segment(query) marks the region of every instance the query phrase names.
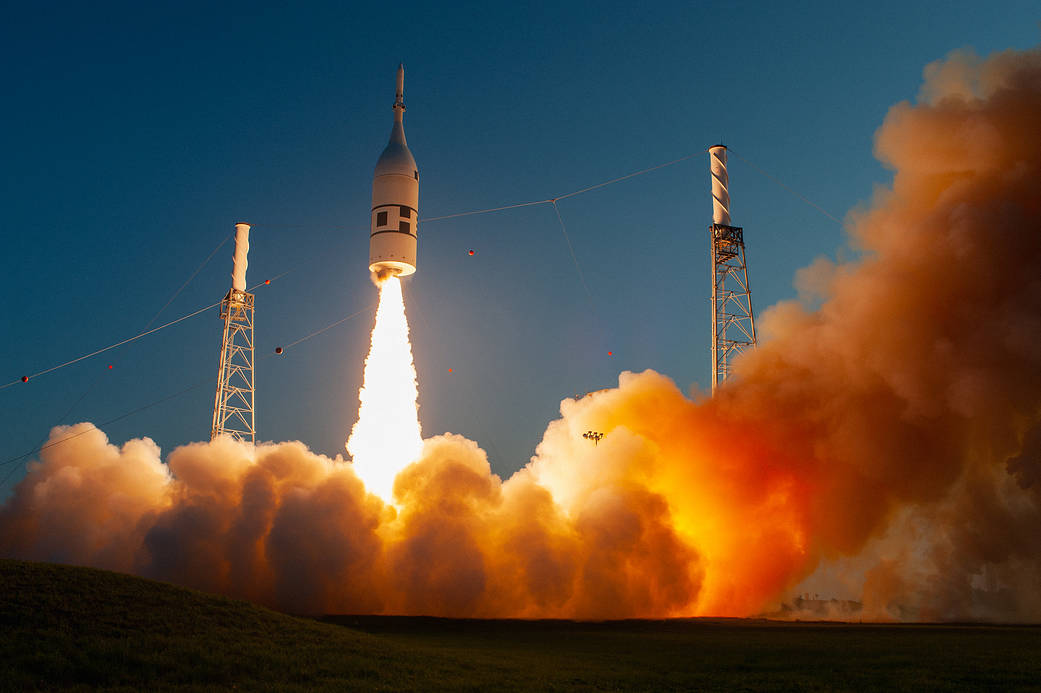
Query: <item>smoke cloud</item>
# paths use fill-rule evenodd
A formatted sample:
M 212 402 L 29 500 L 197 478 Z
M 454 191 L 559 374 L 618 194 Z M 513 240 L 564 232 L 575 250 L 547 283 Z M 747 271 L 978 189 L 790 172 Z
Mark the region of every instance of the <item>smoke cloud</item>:
M 781 303 L 762 315 L 763 345 L 737 362 L 737 375 L 712 398 L 687 398 L 671 380 L 652 371 L 620 374 L 618 387 L 564 402 L 529 464 L 505 481 L 492 473 L 485 454 L 474 442 L 449 433 L 424 440 L 421 454 L 395 481 L 396 508 L 367 491 L 348 462 L 315 454 L 299 442 L 247 446 L 225 439 L 179 447 L 164 460 L 148 438 L 116 447 L 89 424 L 55 428 L 48 446 L 0 513 L 0 555 L 92 565 L 146 575 L 305 613 L 360 612 L 461 616 L 602 618 L 756 614 L 773 610 L 804 584 L 854 591 L 865 619 L 1041 619 L 1041 255 L 1041 50 L 999 53 L 987 59 L 959 53 L 928 67 L 919 102 L 894 105 L 876 136 L 876 154 L 894 173 L 893 185 L 849 218 L 850 238 L 862 255 L 854 262 L 817 261 L 795 279 L 806 301 Z M 595 446 L 580 435 L 591 428 L 607 435 Z

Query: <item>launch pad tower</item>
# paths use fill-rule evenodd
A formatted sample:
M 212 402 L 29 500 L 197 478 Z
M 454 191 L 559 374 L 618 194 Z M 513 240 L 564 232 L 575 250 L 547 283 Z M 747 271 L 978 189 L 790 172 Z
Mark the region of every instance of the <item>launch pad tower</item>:
M 757 342 L 748 277 L 742 228 L 731 225 L 727 164 L 727 148 L 721 144 L 709 148 L 713 204 L 713 222 L 710 228 L 710 246 L 712 273 L 712 394 L 729 376 L 733 358 L 746 349 L 755 349 Z
M 249 224 L 237 223 L 236 228 L 236 247 L 234 260 L 233 285 L 221 303 L 220 316 L 224 323 L 223 335 L 211 432 L 211 440 L 222 434 L 231 436 L 241 441 L 255 443 L 254 316 L 254 295 L 246 291 L 245 274 L 247 263 Z

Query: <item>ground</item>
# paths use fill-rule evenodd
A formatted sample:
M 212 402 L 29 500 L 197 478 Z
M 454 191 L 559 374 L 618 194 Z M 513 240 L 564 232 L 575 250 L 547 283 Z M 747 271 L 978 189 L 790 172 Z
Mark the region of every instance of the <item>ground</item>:
M 880 625 L 804 623 L 718 619 L 590 623 L 559 621 L 487 621 L 334 615 L 319 621 L 280 614 L 254 605 L 129 576 L 83 568 L 0 559 L 0 690 L 66 689 L 141 690 L 476 690 L 602 691 L 649 690 L 1041 690 L 1041 627 L 981 625 Z

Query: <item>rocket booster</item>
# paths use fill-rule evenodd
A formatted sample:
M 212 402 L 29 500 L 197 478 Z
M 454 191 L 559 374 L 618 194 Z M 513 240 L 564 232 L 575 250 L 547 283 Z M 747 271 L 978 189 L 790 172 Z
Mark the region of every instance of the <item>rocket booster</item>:
M 396 98 L 393 106 L 394 120 L 389 142 L 376 164 L 373 181 L 370 238 L 370 271 L 380 276 L 394 275 L 403 276 L 416 272 L 419 182 L 417 165 L 407 146 L 403 125 L 404 104 L 403 97 L 404 66 L 398 65 Z

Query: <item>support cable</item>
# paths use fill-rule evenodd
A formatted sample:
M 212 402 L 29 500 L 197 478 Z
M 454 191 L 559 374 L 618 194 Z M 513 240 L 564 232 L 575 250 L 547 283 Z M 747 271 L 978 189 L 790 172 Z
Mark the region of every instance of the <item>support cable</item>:
M 592 308 L 596 313 L 596 307 L 590 290 L 578 261 L 565 224 L 561 214 L 556 200 L 551 200 L 552 204 L 555 211 L 564 237 L 579 278 Z
M 208 378 L 176 392 L 133 409 L 116 417 L 97 424 L 90 423 L 91 428 L 49 443 L 44 443 L 23 454 L 0 461 L 0 467 L 13 463 L 31 456 L 43 450 L 51 448 L 91 431 L 119 421 L 158 405 L 169 401 L 211 382 Z M 287 346 L 293 346 L 310 339 L 373 308 L 377 304 L 373 303 L 360 310 L 353 313 L 340 320 L 295 341 Z M 0 482 L 1 489 L 19 467 L 15 466 Z M 275 355 L 270 353 L 257 358 L 262 361 Z M 69 411 L 77 405 L 78 401 L 71 406 Z
M 521 207 L 546 204 L 552 201 L 548 199 L 535 201 L 525 202 L 498 207 L 478 210 L 457 213 L 435 217 L 425 218 L 418 220 L 424 223 L 460 217 L 483 214 L 512 209 Z
M 434 217 L 422 218 L 420 222 L 430 222 L 462 217 L 496 212 L 528 206 L 547 204 L 552 204 L 557 201 L 578 195 L 635 177 L 694 158 L 708 152 L 707 147 L 706 149 L 616 178 L 551 198 L 525 202 L 490 208 L 462 212 Z M 758 166 L 727 146 L 727 150 L 759 173 L 784 189 L 791 194 L 812 207 L 829 219 L 841 225 L 842 221 L 819 205 L 784 183 L 779 179 Z
M 31 450 L 17 457 L 14 457 L 0 462 L 0 466 L 26 458 L 43 449 L 50 434 L 46 434 Z M 96 376 L 87 389 L 58 419 L 58 426 L 66 418 L 93 389 L 100 377 Z M 0 488 L 3 488 L 14 472 L 21 467 L 15 466 L 0 482 Z
M 584 289 L 592 303 L 592 296 L 576 257 L 575 253 L 557 204 L 559 200 L 575 196 L 685 161 L 705 153 L 706 149 L 682 157 L 567 193 L 553 198 L 519 203 L 497 207 L 463 212 L 421 219 L 419 221 L 428 222 L 489 213 L 529 206 L 548 204 L 553 205 L 574 263 Z M 127 339 L 44 370 L 23 377 L 34 378 L 57 370 L 131 342 L 218 306 L 222 302 L 218 302 L 155 328 L 149 329 Z M 791 194 L 808 204 L 833 221 L 841 225 L 843 222 L 820 206 L 728 147 L 728 151 L 732 153 L 755 170 L 783 188 Z M 227 241 L 230 236 L 224 239 L 182 287 L 171 298 L 149 323 L 153 322 L 183 289 Z M 0 385 L 0 391 L 24 381 L 20 378 Z M 268 282 L 276 280 L 297 269 L 293 268 L 271 278 Z
M 679 158 L 674 160 L 643 169 L 632 173 L 551 198 L 514 204 L 486 209 L 475 210 L 434 217 L 418 219 L 423 223 L 467 216 L 489 213 L 522 207 L 546 204 L 555 204 L 559 200 L 575 196 L 660 169 L 701 155 L 709 151 L 705 149 Z
M 732 154 L 759 173 L 784 189 L 791 194 L 809 205 L 831 220 L 843 227 L 843 222 L 823 208 L 784 183 L 779 179 L 750 161 L 732 149 L 728 146 L 727 151 Z
M 165 310 L 191 282 L 208 263 L 214 256 L 230 239 L 234 237 L 234 234 L 229 234 L 219 243 L 187 279 L 173 294 L 144 327 L 146 331 Z
M 144 326 L 142 330 L 148 330 L 155 321 L 191 282 L 233 235 L 229 234 L 223 238 L 219 244 L 213 249 L 201 263 Z M 57 419 L 55 425 L 62 425 L 65 420 L 80 403 L 92 392 L 99 382 L 103 371 L 92 379 L 85 390 Z M 28 453 L 22 457 L 31 455 L 45 444 L 49 436 L 45 434 Z M 0 489 L 10 477 L 10 473 L 0 480 Z
M 221 305 L 222 301 L 218 301 L 181 317 L 154 328 L 139 333 L 131 337 L 59 364 L 24 377 L 29 379 L 44 375 L 132 342 L 212 309 Z M 247 290 L 251 292 L 264 285 L 280 278 L 290 271 L 286 271 Z M 24 381 L 20 378 L 0 385 L 1 390 Z
M 34 454 L 61 444 L 93 430 L 101 430 L 101 426 L 105 426 L 129 417 L 135 414 L 173 399 L 210 382 L 209 378 L 197 382 L 186 388 L 131 410 L 121 415 L 97 424 L 90 423 L 90 428 L 67 437 L 42 445 L 27 453 L 0 461 L 0 466 L 21 460 Z M 13 469 L 0 483 L 1 487 L 14 471 Z M 17 465 L 14 469 L 18 469 Z
M 579 263 L 557 203 L 560 200 L 572 197 L 652 172 L 690 159 L 705 153 L 706 149 L 682 157 L 551 198 L 420 219 L 422 223 L 497 212 L 529 206 L 552 204 L 579 278 L 587 297 L 595 312 L 592 295 Z M 228 235 L 221 241 L 146 325 L 145 330 L 129 338 L 27 376 L 33 378 L 50 373 L 129 343 L 198 315 L 222 304 L 215 303 L 154 328 L 148 329 L 232 236 Z M 822 207 L 784 183 L 779 179 L 728 147 L 728 151 L 759 173 L 841 226 L 843 222 Z M 137 408 L 100 424 L 104 426 L 121 420 L 186 393 L 210 381 L 206 379 L 175 393 Z M 292 347 L 317 336 L 371 309 L 370 305 L 295 341 L 282 348 Z M 91 423 L 91 428 L 49 444 L 42 445 L 27 453 L 0 462 L 1 466 L 17 461 L 99 427 Z M 292 268 L 248 289 L 250 291 L 283 277 L 296 269 Z M 20 378 L 0 385 L 1 390 L 24 381 Z M 61 418 L 65 417 L 88 393 L 84 393 Z M 1 488 L 17 468 L 16 466 L 0 483 Z M 262 360 L 272 355 L 261 356 Z
M 376 301 L 366 307 L 351 314 L 301 338 L 293 342 L 286 344 L 282 349 L 287 349 L 317 336 L 325 332 L 330 329 L 350 320 L 368 311 L 377 306 Z
M 625 175 L 611 180 L 600 183 L 572 192 L 556 197 L 555 200 L 559 200 L 578 195 L 641 175 L 688 160 L 708 152 L 708 148 L 679 158 L 671 161 L 660 164 Z

